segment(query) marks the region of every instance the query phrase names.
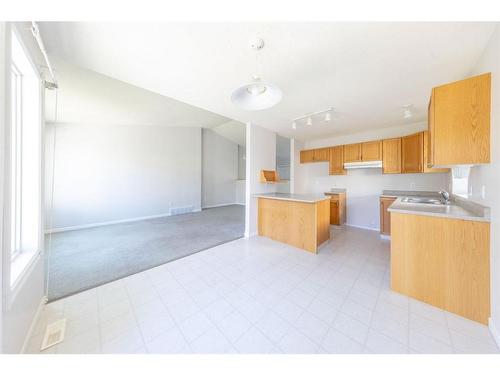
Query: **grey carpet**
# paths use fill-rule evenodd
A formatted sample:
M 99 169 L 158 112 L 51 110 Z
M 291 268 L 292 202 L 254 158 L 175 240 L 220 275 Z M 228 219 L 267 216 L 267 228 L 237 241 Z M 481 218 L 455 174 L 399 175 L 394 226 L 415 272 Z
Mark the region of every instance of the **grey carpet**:
M 205 249 L 242 237 L 244 233 L 244 206 L 232 205 L 223 207 L 206 209 L 201 212 L 86 229 L 57 233 L 52 234 L 52 243 L 50 253 L 48 299 L 51 301 L 145 270 Z

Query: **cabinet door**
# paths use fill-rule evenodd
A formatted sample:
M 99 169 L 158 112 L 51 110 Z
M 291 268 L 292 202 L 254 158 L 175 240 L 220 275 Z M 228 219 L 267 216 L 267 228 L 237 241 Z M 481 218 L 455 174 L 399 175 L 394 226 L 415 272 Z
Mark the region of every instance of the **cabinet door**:
M 382 144 L 382 148 L 383 174 L 392 174 L 401 173 L 401 138 L 395 138 L 383 140 Z
M 329 164 L 329 174 L 332 175 L 341 175 L 346 173 L 346 171 L 343 166 L 344 162 L 343 151 L 343 146 L 338 146 L 330 148 L 330 150 L 329 157 L 330 155 Z
M 489 73 L 434 88 L 434 96 L 431 106 L 433 105 L 433 114 L 431 120 L 431 140 L 433 165 L 452 165 L 490 163 L 490 122 L 491 100 L 491 74 Z
M 380 232 L 381 234 L 390 235 L 391 233 L 391 226 L 390 213 L 388 210 L 389 206 L 397 199 L 395 198 L 387 198 L 383 197 L 381 198 L 380 199 Z
M 337 199 L 331 199 L 330 204 L 330 224 L 333 225 L 340 225 L 340 221 L 339 204 L 339 200 Z
M 402 173 L 419 173 L 423 172 L 423 132 L 414 134 L 402 138 Z
M 450 169 L 448 168 L 432 168 L 432 166 L 429 162 L 429 155 L 431 147 L 430 146 L 429 135 L 428 131 L 424 131 L 423 134 L 423 161 L 424 159 L 423 172 L 426 173 L 446 173 L 450 171 Z
M 357 143 L 359 144 L 356 144 L 344 145 L 344 162 L 357 162 L 361 161 L 361 144 Z
M 382 160 L 382 142 L 380 141 L 373 141 L 369 142 L 366 142 L 362 143 L 361 152 L 361 157 L 362 161 L 377 161 Z
M 303 150 L 301 151 L 300 152 L 300 163 L 306 163 L 313 162 L 314 160 L 313 155 L 314 157 L 314 150 Z
M 313 152 L 313 158 L 315 162 L 321 162 L 323 161 L 328 162 L 329 160 L 329 148 L 322 148 L 318 149 L 314 149 Z

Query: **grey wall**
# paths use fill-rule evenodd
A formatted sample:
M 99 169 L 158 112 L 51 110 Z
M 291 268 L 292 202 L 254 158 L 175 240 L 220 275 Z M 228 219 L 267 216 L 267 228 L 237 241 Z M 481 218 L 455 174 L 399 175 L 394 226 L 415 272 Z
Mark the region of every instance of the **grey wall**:
M 213 131 L 209 129 L 202 129 L 202 207 L 208 207 L 234 203 L 236 199 L 236 181 L 238 177 L 238 145 Z
M 158 215 L 168 214 L 171 207 L 182 207 L 191 206 L 196 210 L 201 209 L 201 129 L 188 127 L 137 126 L 96 124 L 88 125 L 58 124 L 55 154 L 54 203 L 52 222 L 52 228 L 63 228 Z M 54 123 L 47 126 L 46 138 L 47 192 L 46 196 L 47 214 L 50 214 L 50 186 L 53 157 Z M 47 227 L 51 221 L 47 216 Z

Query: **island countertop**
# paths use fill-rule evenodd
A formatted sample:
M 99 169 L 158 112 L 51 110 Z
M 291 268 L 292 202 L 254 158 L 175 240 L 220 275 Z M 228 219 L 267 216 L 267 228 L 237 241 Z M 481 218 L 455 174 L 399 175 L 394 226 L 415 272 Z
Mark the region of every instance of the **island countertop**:
M 330 200 L 330 198 L 324 195 L 312 194 L 301 194 L 279 193 L 263 193 L 261 194 L 254 194 L 253 197 L 258 198 L 281 200 L 301 202 L 310 203 L 316 203 L 325 200 Z

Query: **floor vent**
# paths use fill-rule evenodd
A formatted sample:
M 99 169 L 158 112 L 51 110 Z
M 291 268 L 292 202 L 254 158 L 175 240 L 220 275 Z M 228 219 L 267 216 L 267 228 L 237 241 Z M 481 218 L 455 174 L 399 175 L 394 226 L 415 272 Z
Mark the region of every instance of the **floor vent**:
M 170 215 L 176 215 L 189 213 L 193 212 L 193 206 L 187 206 L 183 207 L 180 207 L 170 208 Z
M 48 325 L 45 332 L 40 350 L 42 351 L 63 341 L 65 332 L 66 324 L 66 319 L 62 319 Z

